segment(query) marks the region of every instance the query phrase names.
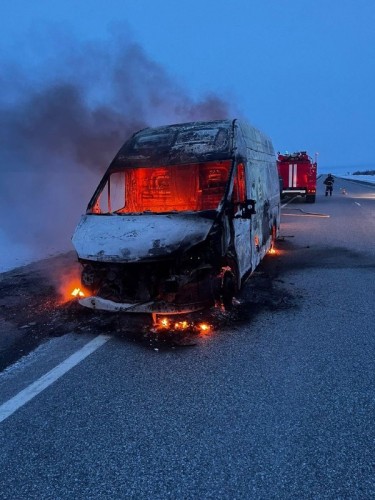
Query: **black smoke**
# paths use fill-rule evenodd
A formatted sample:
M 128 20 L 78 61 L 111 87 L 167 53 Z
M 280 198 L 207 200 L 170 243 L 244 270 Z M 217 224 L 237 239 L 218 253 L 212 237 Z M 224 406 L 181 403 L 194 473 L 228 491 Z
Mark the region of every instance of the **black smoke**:
M 72 231 L 85 207 L 92 192 L 109 163 L 126 139 L 134 132 L 145 127 L 194 120 L 220 119 L 232 116 L 229 104 L 219 96 L 209 93 L 196 101 L 160 64 L 151 59 L 138 44 L 128 40 L 119 39 L 106 43 L 79 43 L 66 38 L 54 57 L 50 56 L 27 69 L 13 62 L 2 61 L 0 80 L 0 159 L 1 165 L 0 198 L 1 230 L 3 241 L 21 243 L 34 251 L 34 256 L 45 256 L 47 249 L 59 250 L 69 248 Z

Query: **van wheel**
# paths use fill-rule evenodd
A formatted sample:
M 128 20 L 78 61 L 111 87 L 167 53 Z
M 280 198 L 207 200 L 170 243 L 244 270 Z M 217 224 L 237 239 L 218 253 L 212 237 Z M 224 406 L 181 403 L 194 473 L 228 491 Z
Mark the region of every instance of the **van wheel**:
M 222 303 L 226 311 L 230 311 L 233 306 L 233 299 L 235 295 L 236 291 L 236 287 L 235 278 L 232 272 L 226 271 L 222 280 L 221 297 Z

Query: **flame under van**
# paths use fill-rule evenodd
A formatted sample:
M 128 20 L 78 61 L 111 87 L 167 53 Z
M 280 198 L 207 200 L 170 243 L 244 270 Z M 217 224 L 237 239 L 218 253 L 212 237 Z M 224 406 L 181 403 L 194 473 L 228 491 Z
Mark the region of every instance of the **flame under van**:
M 226 308 L 230 308 L 233 298 L 272 246 L 278 234 L 280 225 L 280 188 L 275 154 L 270 138 L 240 119 L 186 123 L 145 129 L 137 132 L 122 146 L 105 173 L 75 231 L 72 240 L 82 267 L 82 284 L 91 295 L 80 299 L 80 304 L 94 309 L 140 313 L 174 314 L 190 312 L 209 307 L 220 301 Z

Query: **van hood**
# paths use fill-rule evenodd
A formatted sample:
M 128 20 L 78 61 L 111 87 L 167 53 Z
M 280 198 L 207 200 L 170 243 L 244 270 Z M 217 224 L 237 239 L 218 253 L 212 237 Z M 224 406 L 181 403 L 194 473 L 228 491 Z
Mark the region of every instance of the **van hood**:
M 200 242 L 205 240 L 213 224 L 213 220 L 193 214 L 147 214 L 131 216 L 115 215 L 102 215 L 91 214 L 82 216 L 72 238 L 72 242 L 77 252 L 79 258 L 88 260 L 104 262 L 126 263 L 147 260 L 151 261 L 166 257 L 178 251 L 185 251 Z

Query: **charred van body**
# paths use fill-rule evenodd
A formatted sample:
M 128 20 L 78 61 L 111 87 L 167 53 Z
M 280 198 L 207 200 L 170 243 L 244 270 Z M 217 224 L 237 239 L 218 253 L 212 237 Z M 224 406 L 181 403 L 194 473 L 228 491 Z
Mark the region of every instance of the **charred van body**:
M 229 308 L 233 297 L 273 244 L 278 234 L 280 222 L 280 189 L 275 155 L 271 141 L 264 134 L 242 121 L 234 120 L 186 123 L 145 129 L 134 134 L 123 146 L 113 160 L 88 205 L 87 211 L 78 225 L 72 239 L 82 266 L 82 283 L 92 296 L 80 300 L 80 304 L 93 308 L 115 311 L 169 313 L 191 312 L 213 304 L 220 299 Z

